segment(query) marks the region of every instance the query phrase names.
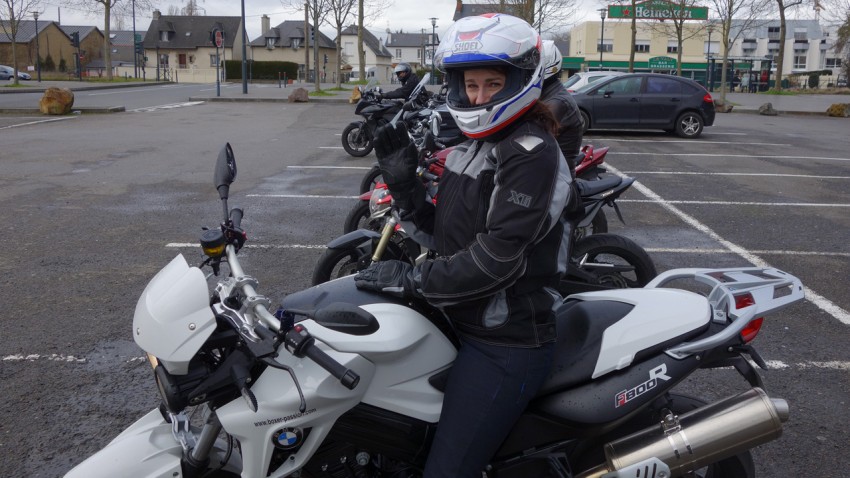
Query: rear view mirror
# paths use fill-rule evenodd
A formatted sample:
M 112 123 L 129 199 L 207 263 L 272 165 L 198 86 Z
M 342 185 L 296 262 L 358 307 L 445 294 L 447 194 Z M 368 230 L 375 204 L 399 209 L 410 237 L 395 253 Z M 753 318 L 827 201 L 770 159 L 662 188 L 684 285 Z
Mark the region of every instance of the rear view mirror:
M 221 199 L 224 200 L 228 198 L 230 184 L 234 182 L 237 172 L 235 157 L 231 146 L 228 142 L 220 152 L 218 157 L 214 175 L 214 184 L 219 193 Z

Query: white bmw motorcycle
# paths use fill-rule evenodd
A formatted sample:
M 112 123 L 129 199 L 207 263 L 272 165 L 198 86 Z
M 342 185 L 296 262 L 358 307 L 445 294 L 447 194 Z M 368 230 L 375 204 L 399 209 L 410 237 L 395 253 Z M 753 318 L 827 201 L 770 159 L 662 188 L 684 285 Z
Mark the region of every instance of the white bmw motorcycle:
M 67 478 L 124 477 L 419 477 L 439 420 L 445 379 L 455 357 L 457 340 L 445 317 L 423 302 L 399 299 L 356 289 L 350 275 L 286 297 L 276 312 L 270 313 L 270 300 L 256 292 L 257 281 L 244 273 L 236 255 L 247 239 L 240 227 L 242 210 L 227 208 L 228 190 L 237 173 L 232 149 L 226 144 L 216 165 L 215 183 L 223 203 L 225 219 L 220 228 L 205 231 L 200 240 L 207 260 L 192 268 L 180 254 L 153 278 L 137 303 L 131 334 L 150 359 L 162 404 L 137 421 L 104 448 L 69 472 Z M 664 272 L 643 289 L 610 290 L 573 295 L 565 299 L 557 317 L 558 347 L 552 374 L 482 473 L 485 477 L 666 478 L 681 476 L 745 478 L 754 476 L 751 448 L 779 437 L 790 410 L 785 400 L 768 397 L 750 360 L 764 368 L 765 364 L 750 344 L 762 324 L 762 316 L 804 297 L 800 280 L 776 269 L 745 268 L 709 270 L 681 269 Z M 710 404 L 671 392 L 672 387 L 698 369 L 734 366 L 751 386 L 741 393 Z M 710 287 L 708 295 L 663 286 L 684 277 Z M 203 266 L 219 274 L 222 261 L 227 263 L 231 274 L 219 280 L 210 298 Z

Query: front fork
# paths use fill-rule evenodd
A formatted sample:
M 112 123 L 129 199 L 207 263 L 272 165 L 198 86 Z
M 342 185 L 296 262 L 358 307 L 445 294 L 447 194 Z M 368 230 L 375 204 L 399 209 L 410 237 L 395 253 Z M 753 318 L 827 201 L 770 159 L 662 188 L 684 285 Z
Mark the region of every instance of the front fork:
M 168 413 L 172 426 L 172 433 L 183 449 L 183 457 L 180 463 L 185 477 L 189 478 L 202 476 L 208 470 L 211 453 L 217 438 L 223 427 L 214 411 L 208 409 L 208 413 L 203 427 L 197 439 L 190 429 L 189 418 L 182 410 L 179 414 Z

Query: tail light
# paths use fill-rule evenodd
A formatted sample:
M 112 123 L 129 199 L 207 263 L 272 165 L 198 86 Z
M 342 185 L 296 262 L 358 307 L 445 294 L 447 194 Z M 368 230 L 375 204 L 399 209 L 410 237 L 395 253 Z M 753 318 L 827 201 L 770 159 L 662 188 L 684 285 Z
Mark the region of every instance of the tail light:
M 753 341 L 760 331 L 764 318 L 761 316 L 750 321 L 742 330 L 740 334 L 744 343 L 749 343 Z M 749 292 L 735 297 L 736 305 L 735 303 L 737 309 L 741 309 L 749 306 L 756 305 L 753 297 Z
M 703 102 L 708 103 L 713 103 L 713 99 L 710 93 L 706 93 L 703 98 Z

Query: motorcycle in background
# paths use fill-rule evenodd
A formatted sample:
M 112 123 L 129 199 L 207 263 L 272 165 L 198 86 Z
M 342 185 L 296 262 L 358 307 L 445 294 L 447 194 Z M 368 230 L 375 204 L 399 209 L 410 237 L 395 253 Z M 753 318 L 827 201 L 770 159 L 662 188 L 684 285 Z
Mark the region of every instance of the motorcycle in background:
M 239 253 L 249 238 L 241 226 L 243 211 L 227 205 L 229 189 L 236 175 L 236 160 L 228 144 L 220 153 L 214 181 L 224 210 L 221 226 L 203 231 L 200 242 L 206 259 L 195 268 L 180 254 L 154 276 L 142 293 L 133 316 L 132 337 L 149 359 L 161 404 L 116 436 L 109 444 L 67 473 L 66 478 L 242 477 L 363 478 L 419 477 L 441 414 L 445 378 L 456 355 L 458 339 L 442 314 L 421 300 L 397 298 L 357 289 L 350 276 L 286 296 L 273 314 L 270 299 L 257 293 L 258 284 L 240 264 Z M 748 267 L 724 269 L 674 269 L 661 274 L 643 288 L 582 293 L 568 297 L 555 312 L 557 332 L 552 372 L 492 458 L 481 477 L 518 478 L 538 475 L 571 478 L 681 477 L 754 478 L 751 448 L 778 438 L 790 414 L 787 402 L 767 395 L 755 366 L 767 367 L 753 346 L 766 315 L 803 298 L 803 286 L 797 278 L 777 269 Z M 710 403 L 680 394 L 674 387 L 698 370 L 732 367 L 750 384 L 743 392 Z M 707 287 L 707 295 L 670 287 L 682 279 Z M 209 269 L 215 283 L 211 294 L 204 269 Z M 706 380 L 703 372 L 691 380 Z

